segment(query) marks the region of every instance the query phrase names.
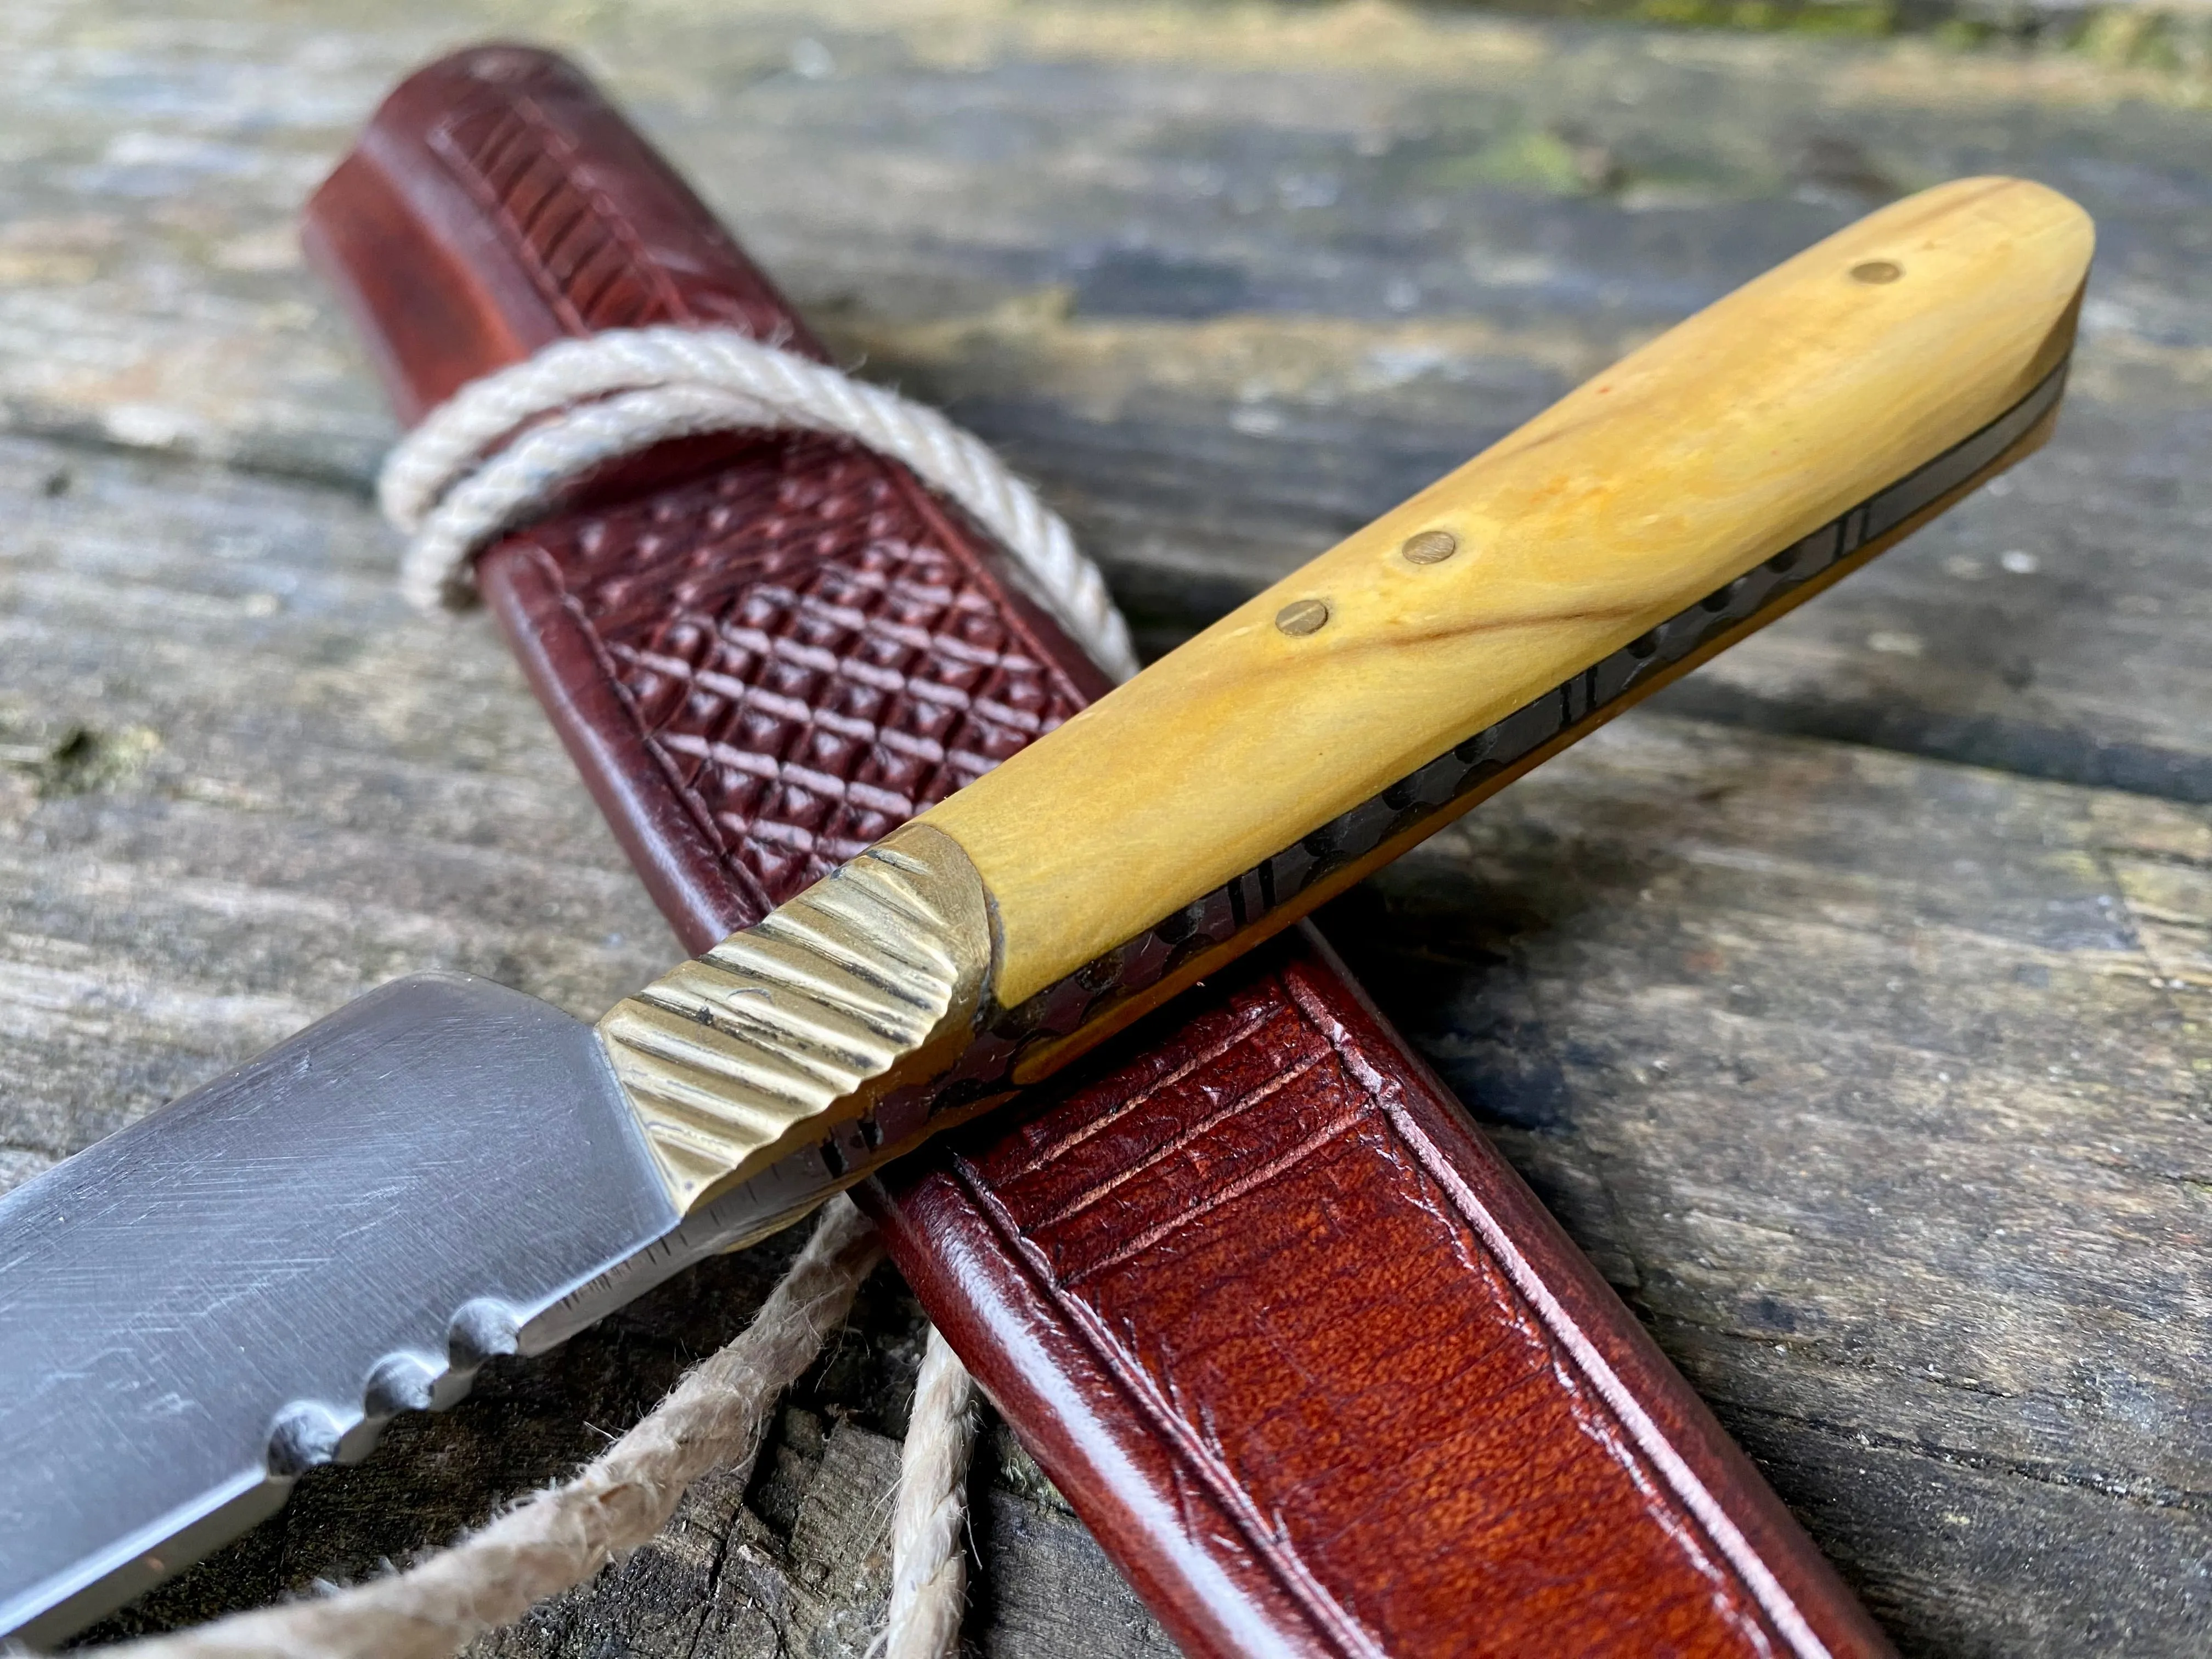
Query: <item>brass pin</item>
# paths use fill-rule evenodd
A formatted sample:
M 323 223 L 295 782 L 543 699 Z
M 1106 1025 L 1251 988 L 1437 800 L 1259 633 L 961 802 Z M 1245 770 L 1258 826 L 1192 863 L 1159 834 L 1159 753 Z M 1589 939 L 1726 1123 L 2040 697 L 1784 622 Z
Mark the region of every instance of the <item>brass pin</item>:
M 1329 607 L 1324 601 L 1310 599 L 1294 600 L 1280 609 L 1275 617 L 1275 625 L 1281 633 L 1294 637 L 1311 635 L 1325 625 L 1330 616 Z
M 1853 266 L 1849 273 L 1852 279 L 1863 283 L 1881 285 L 1895 282 L 1904 274 L 1901 265 L 1891 260 L 1869 260 Z
M 1458 538 L 1452 533 L 1443 530 L 1431 530 L 1417 533 L 1405 541 L 1400 550 L 1402 556 L 1410 563 L 1425 565 L 1438 563 L 1451 557 L 1459 549 Z

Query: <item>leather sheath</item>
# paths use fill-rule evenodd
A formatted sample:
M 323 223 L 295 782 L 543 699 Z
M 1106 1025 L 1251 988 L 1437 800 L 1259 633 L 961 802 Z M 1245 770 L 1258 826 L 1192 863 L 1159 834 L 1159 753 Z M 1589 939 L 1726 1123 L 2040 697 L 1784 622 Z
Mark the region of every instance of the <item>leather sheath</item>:
M 1308 928 L 1206 982 L 1015 1106 L 944 1137 L 860 1189 L 902 1272 L 1011 1426 L 1189 1655 L 1881 1654 L 1885 1642 L 1752 1467 L 1566 1237 Z M 558 512 L 483 554 L 479 587 L 600 805 L 685 945 L 704 949 L 1077 711 L 1106 688 L 1101 674 L 1024 594 L 999 549 L 896 464 L 830 437 L 759 433 L 689 439 L 606 468 Z M 442 59 L 399 87 L 307 210 L 308 252 L 348 304 L 403 419 L 411 422 L 464 384 L 567 335 L 656 323 L 729 326 L 819 357 L 819 344 L 688 187 L 575 69 L 545 52 L 493 45 Z

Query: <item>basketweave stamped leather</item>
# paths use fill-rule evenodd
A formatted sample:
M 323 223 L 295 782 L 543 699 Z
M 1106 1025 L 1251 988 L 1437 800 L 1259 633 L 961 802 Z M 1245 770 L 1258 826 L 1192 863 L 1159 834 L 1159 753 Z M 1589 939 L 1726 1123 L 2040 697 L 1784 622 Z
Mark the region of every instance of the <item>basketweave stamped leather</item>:
M 1104 683 L 1087 662 L 1056 663 L 1042 641 L 1042 619 L 1017 616 L 1005 603 L 1005 583 L 903 471 L 839 440 L 809 435 L 764 438 L 708 477 L 656 492 L 651 499 L 538 526 L 486 577 L 513 592 L 558 593 L 578 650 L 588 653 L 628 706 L 640 744 L 761 910 L 779 903 L 1079 710 Z
M 860 1189 L 901 1269 L 1008 1421 L 1183 1649 L 1191 1654 L 1877 1654 L 1887 1644 L 1770 1491 L 1612 1292 L 1308 928 L 1188 994 L 1012 1109 L 946 1135 Z M 489 550 L 478 583 L 583 774 L 686 946 L 701 951 L 1083 707 L 1106 682 L 1024 592 L 1002 556 L 896 465 L 832 439 L 779 433 L 690 440 L 608 469 L 571 507 Z M 550 54 L 494 46 L 443 59 L 399 88 L 309 210 L 310 252 L 349 301 L 404 419 L 563 334 L 667 321 L 728 325 L 819 356 L 799 320 L 667 166 L 576 71 Z

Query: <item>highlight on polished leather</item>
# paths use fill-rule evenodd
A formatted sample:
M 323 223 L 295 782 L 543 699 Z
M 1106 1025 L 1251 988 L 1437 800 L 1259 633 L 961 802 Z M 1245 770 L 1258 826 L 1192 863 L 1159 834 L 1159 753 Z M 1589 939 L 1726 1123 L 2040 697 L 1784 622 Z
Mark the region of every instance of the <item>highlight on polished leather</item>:
M 1188 1652 L 1883 1652 L 1880 1636 L 1638 1324 L 1306 929 L 1232 967 L 1050 1085 L 892 1165 L 859 1188 L 925 1304 L 1031 1451 Z M 994 549 L 897 466 L 830 440 L 785 434 L 694 441 L 611 471 L 584 498 L 488 551 L 479 583 L 594 793 L 679 935 L 702 953 L 1079 712 L 1106 684 L 1008 579 Z M 1936 340 L 1958 319 L 1923 320 L 1917 378 L 1892 360 L 1828 407 L 1769 410 L 1807 465 L 1765 477 L 1731 531 L 1715 531 L 1731 480 L 1708 475 L 1712 501 L 1662 499 L 1644 527 L 1697 507 L 1705 535 L 1620 608 L 1576 605 L 1551 617 L 1556 661 L 1516 647 L 1433 750 L 1217 835 L 1210 817 L 1183 832 L 1225 861 L 1170 872 L 1141 928 L 1156 1000 L 1237 928 L 1287 920 L 1291 859 L 1310 860 L 1297 902 L 1542 759 L 1626 702 L 1858 563 L 2043 436 L 2087 241 L 2077 217 L 2045 191 L 2000 183 L 1932 202 L 1841 273 L 1844 307 L 1917 290 L 1855 274 L 1885 259 L 1908 271 L 1956 223 L 2026 210 L 2013 229 L 2039 270 L 2075 261 L 2011 366 Z M 805 329 L 678 179 L 573 69 L 526 48 L 490 46 L 433 64 L 398 89 L 310 210 L 310 251 L 346 296 L 403 416 L 563 334 L 662 322 L 737 327 L 819 355 Z M 1367 585 L 1286 592 L 1245 608 L 1239 672 L 1271 652 L 1361 690 L 1359 651 L 1400 584 L 1522 556 L 1470 496 L 1373 531 Z M 937 1126 L 927 1091 L 895 1090 L 839 1136 L 862 1159 Z M 1072 1057 L 1048 1024 L 995 1033 L 1042 1069 Z M 1060 825 L 1087 811 L 1083 787 L 1028 787 L 1025 807 Z M 1805 422 L 1878 438 L 1856 473 Z M 1587 584 L 1600 513 L 1557 548 Z M 1655 422 L 1652 474 L 1680 465 L 1686 434 Z M 1580 480 L 1589 514 L 1634 455 Z M 1487 478 L 1511 494 L 1511 440 Z

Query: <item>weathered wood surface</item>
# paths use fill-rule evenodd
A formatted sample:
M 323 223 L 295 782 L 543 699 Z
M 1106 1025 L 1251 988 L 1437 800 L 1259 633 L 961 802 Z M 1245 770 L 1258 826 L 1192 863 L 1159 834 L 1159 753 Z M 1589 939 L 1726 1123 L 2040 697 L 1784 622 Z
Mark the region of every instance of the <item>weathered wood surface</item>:
M 2212 125 L 2202 84 L 2071 58 L 1581 27 L 1354 8 L 1137 9 L 931 0 L 790 11 L 734 3 L 545 9 L 491 4 L 131 6 L 104 2 L 0 12 L 0 1181 L 19 1180 L 386 976 L 422 966 L 465 967 L 593 1013 L 674 951 L 489 630 L 407 616 L 365 485 L 390 428 L 342 326 L 291 252 L 290 216 L 378 94 L 413 62 L 461 40 L 522 32 L 580 52 L 848 352 L 999 440 L 1075 518 L 1156 648 L 1320 549 L 1670 319 L 1892 193 L 1973 169 L 2023 172 L 2075 193 L 2103 232 L 2072 407 L 2054 447 L 1984 499 L 1510 793 L 1338 908 L 1330 932 L 1686 1370 L 1911 1653 L 2195 1653 L 2212 1630 L 2212 672 L 2204 536 L 2212 521 Z M 919 1320 L 896 1283 L 878 1279 L 848 1336 L 793 1400 L 750 1491 L 702 1490 L 668 1538 L 623 1571 L 486 1645 L 503 1654 L 860 1652 L 880 1608 L 886 1491 Z M 157 1598 L 133 1623 L 186 1618 L 402 1558 L 584 1456 L 745 1314 L 775 1269 L 774 1251 L 699 1272 L 541 1364 L 504 1369 L 453 1416 L 405 1423 L 368 1465 L 311 1480 L 288 1514 Z M 979 1484 L 986 1575 L 969 1634 L 993 1654 L 1159 1653 L 1166 1644 L 1003 1434 Z

